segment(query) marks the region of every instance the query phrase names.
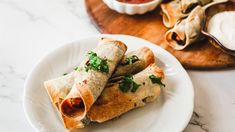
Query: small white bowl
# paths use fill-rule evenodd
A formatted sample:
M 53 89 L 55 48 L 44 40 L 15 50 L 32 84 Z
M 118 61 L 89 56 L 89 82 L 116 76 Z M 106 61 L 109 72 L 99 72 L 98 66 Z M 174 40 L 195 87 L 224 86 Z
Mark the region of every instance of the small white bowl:
M 143 14 L 149 11 L 151 11 L 157 7 L 155 6 L 157 6 L 163 1 L 161 0 L 154 0 L 146 3 L 138 4 L 132 4 L 116 1 L 118 0 L 103 0 L 104 3 L 111 9 L 123 14 L 133 15 L 136 14 Z

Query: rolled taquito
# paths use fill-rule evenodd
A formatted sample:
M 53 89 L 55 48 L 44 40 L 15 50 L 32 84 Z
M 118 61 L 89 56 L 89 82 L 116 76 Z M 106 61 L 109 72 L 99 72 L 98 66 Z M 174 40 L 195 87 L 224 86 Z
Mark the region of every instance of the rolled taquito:
M 182 13 L 180 2 L 180 0 L 175 0 L 168 3 L 165 3 L 160 5 L 162 11 L 161 13 L 163 18 L 161 19 L 163 19 L 163 23 L 166 27 L 170 28 L 174 26 L 176 22 L 177 23 L 180 20 L 188 15 L 189 14 L 186 14 Z
M 87 116 L 91 121 L 100 123 L 112 119 L 121 115 L 133 109 L 144 106 L 146 103 L 154 101 L 160 95 L 161 91 L 161 86 L 165 86 L 162 82 L 164 75 L 163 70 L 156 66 L 156 64 L 152 64 L 149 66 L 144 70 L 138 73 L 132 77 L 126 77 L 122 80 L 119 82 L 110 87 L 105 88 L 101 95 L 100 96 L 95 103 L 88 112 Z
M 86 121 L 88 120 L 81 120 L 74 118 L 69 118 L 64 116 L 60 113 L 59 108 L 61 101 L 63 101 L 70 91 L 74 83 L 74 79 L 78 76 L 79 76 L 78 72 L 80 72 L 80 68 L 75 68 L 75 71 L 72 72 L 64 76 L 54 79 L 49 80 L 44 83 L 45 87 L 53 105 L 55 106 L 58 111 L 59 116 L 60 116 L 65 127 L 69 129 L 80 128 L 85 127 L 83 126 L 90 122 Z M 143 70 L 144 69 L 149 65 L 154 62 L 154 55 L 152 51 L 148 48 L 147 47 L 143 47 L 141 48 L 130 52 L 125 55 L 118 65 L 115 72 L 112 74 L 116 74 L 115 77 L 117 77 L 116 75 L 122 76 L 126 74 L 127 73 L 133 74 Z
M 166 40 L 171 47 L 177 50 L 181 50 L 185 48 L 194 42 L 198 40 L 200 39 L 198 38 L 202 38 L 201 33 L 201 29 L 202 29 L 205 22 L 205 15 L 204 8 L 200 7 L 202 6 L 196 6 L 198 7 L 194 8 L 187 18 L 186 18 L 179 22 L 175 24 L 174 28 L 173 28 L 166 32 L 165 37 Z
M 134 74 L 142 70 L 148 66 L 150 64 L 154 62 L 154 55 L 152 51 L 148 48 L 147 47 L 143 47 L 139 49 L 128 53 L 126 54 L 119 64 L 117 68 L 113 74 L 112 77 L 116 77 L 121 76 L 125 74 L 131 73 Z
M 127 48 L 125 44 L 120 41 L 114 40 L 110 40 L 106 41 L 106 39 L 103 39 L 104 42 L 101 41 L 102 44 L 101 44 L 95 48 L 95 49 L 88 53 L 88 57 L 81 63 L 79 67 L 81 68 L 78 76 L 75 78 L 73 87 L 66 97 L 62 102 L 60 106 L 60 110 L 63 115 L 68 117 L 71 118 L 75 118 L 79 120 L 85 119 L 84 118 L 87 112 L 103 90 L 108 80 L 112 74 L 118 63 L 121 60 L 125 53 Z
M 181 3 L 181 9 L 183 13 L 188 13 L 194 9 L 192 8 L 194 8 L 198 5 L 203 6 L 213 1 L 214 0 L 181 0 L 180 5 Z
M 75 120 L 67 117 L 61 114 L 60 110 L 60 105 L 62 101 L 63 101 L 70 91 L 74 83 L 74 79 L 77 73 L 78 72 L 72 72 L 67 75 L 54 79 L 49 80 L 45 82 L 44 81 L 44 85 L 50 98 L 53 105 L 57 111 L 57 112 L 65 127 L 69 129 L 79 128 L 83 128 L 85 124 L 79 120 Z

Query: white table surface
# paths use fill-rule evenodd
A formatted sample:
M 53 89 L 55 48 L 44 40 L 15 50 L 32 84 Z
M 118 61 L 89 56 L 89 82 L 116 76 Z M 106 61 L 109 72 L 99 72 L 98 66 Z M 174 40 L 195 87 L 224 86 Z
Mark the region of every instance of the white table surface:
M 23 87 L 25 79 L 29 71 L 36 62 L 46 53 L 61 45 L 78 39 L 85 36 L 97 34 L 99 33 L 91 23 L 86 13 L 84 2 L 83 0 L 0 0 L 0 131 L 3 132 L 29 132 L 34 131 L 27 121 L 24 114 L 22 105 L 23 91 Z M 195 102 L 194 115 L 185 131 L 186 132 L 235 132 L 235 69 L 229 69 L 231 70 L 203 71 L 187 71 L 191 78 L 195 89 Z

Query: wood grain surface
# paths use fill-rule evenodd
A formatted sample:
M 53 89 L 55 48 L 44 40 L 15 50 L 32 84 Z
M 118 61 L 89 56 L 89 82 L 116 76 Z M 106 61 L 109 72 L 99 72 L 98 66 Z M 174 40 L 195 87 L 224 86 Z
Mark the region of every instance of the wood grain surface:
M 218 69 L 230 67 L 235 67 L 235 57 L 232 56 L 225 53 L 211 45 L 206 39 L 202 41 L 193 44 L 185 49 L 181 51 L 177 51 L 168 46 L 166 41 L 164 37 L 165 33 L 168 29 L 164 26 L 162 22 L 162 18 L 160 14 L 160 9 L 158 8 L 153 11 L 143 15 L 137 15 L 131 16 L 123 14 L 120 14 L 110 9 L 100 0 L 86 0 L 87 11 L 97 28 L 101 33 L 116 34 L 125 34 L 134 36 L 142 38 L 154 43 L 162 47 L 174 55 L 181 63 L 185 68 L 190 69 Z

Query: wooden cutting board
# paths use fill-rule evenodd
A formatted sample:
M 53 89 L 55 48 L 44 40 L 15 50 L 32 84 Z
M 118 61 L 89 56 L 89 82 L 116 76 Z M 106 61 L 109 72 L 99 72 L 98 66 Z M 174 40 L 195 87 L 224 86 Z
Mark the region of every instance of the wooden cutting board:
M 168 46 L 165 40 L 164 35 L 168 29 L 164 26 L 162 22 L 162 18 L 160 14 L 160 9 L 158 8 L 153 11 L 143 15 L 137 15 L 131 16 L 118 13 L 110 9 L 100 0 L 86 0 L 87 11 L 96 26 L 101 33 L 116 34 L 124 34 L 131 35 L 145 39 L 154 43 L 162 47 L 174 55 L 181 63 L 185 68 L 190 69 L 215 69 L 231 67 L 235 67 L 235 57 L 233 57 L 212 46 L 207 40 L 201 41 L 194 44 L 182 51 L 177 51 Z

